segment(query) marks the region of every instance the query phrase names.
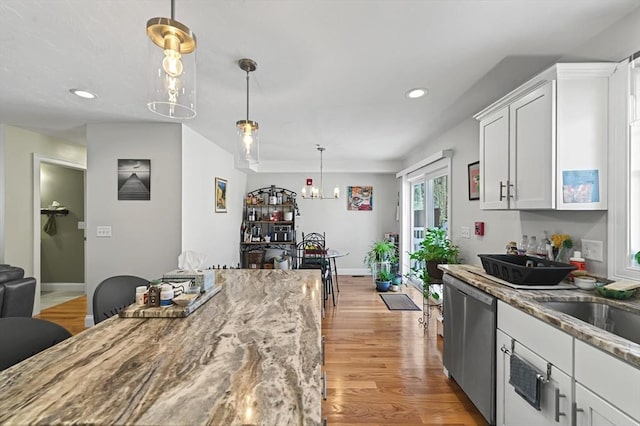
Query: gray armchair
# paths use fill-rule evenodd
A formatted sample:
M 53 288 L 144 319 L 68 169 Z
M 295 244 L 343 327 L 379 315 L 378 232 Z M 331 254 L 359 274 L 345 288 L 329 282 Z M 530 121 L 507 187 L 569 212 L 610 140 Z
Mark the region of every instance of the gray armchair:
M 24 270 L 18 267 L 2 264 L 0 267 L 0 318 L 5 317 L 32 317 L 36 285 L 36 280 L 33 278 L 24 278 Z

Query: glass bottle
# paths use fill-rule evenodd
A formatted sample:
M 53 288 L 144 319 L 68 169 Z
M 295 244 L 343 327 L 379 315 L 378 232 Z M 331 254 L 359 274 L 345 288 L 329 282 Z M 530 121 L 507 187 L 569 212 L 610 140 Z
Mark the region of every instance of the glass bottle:
M 537 247 L 537 249 L 536 256 L 542 259 L 547 259 L 547 246 L 546 239 L 542 237 Z
M 517 247 L 519 256 L 520 255 L 525 255 L 529 242 L 528 237 L 527 235 L 523 235 L 520 243 Z
M 537 246 L 538 248 L 537 239 L 534 235 L 529 238 L 529 243 L 528 243 L 526 251 L 526 255 L 531 256 L 535 256 L 537 252 Z

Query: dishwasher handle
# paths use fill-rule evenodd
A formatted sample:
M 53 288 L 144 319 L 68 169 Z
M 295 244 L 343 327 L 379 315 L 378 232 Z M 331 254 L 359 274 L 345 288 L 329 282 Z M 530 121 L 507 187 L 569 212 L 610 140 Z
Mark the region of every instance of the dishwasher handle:
M 448 274 L 445 274 L 443 280 L 445 284 L 449 285 L 454 288 L 470 297 L 483 303 L 487 305 L 495 305 L 495 297 L 492 296 Z

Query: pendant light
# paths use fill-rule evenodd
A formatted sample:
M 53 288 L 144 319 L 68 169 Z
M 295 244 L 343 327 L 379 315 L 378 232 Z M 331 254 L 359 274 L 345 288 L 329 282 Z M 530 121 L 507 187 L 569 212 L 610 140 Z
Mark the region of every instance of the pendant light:
M 147 105 L 150 111 L 163 116 L 176 119 L 189 119 L 196 116 L 196 60 L 195 56 L 196 44 L 196 37 L 187 26 L 175 20 L 175 0 L 171 0 L 171 18 L 156 17 L 148 20 L 146 32 L 149 38 L 148 47 L 148 96 Z
M 238 61 L 239 67 L 246 72 L 246 119 L 237 121 L 236 124 L 239 138 L 238 149 L 239 160 L 250 165 L 258 164 L 259 160 L 259 153 L 258 132 L 259 128 L 258 123 L 249 119 L 249 73 L 255 71 L 257 67 L 257 63 L 250 59 L 245 58 Z
M 333 192 L 333 197 L 325 197 L 323 190 L 323 152 L 327 149 L 324 147 L 319 146 L 321 145 L 316 145 L 316 149 L 320 152 L 320 188 L 314 186 L 308 185 L 303 187 L 301 193 L 302 198 L 309 199 L 338 199 L 340 195 L 340 190 L 338 185 L 335 186 Z
M 640 51 L 633 54 L 630 58 L 630 67 L 629 71 L 630 83 L 630 117 L 629 121 L 632 126 L 640 126 Z

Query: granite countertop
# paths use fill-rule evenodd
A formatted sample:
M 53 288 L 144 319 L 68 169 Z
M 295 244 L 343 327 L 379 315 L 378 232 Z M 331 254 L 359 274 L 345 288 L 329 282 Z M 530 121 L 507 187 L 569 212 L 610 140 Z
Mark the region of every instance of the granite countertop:
M 491 295 L 540 319 L 561 329 L 571 335 L 617 357 L 640 369 L 640 345 L 606 331 L 546 306 L 539 302 L 552 301 L 588 301 L 604 303 L 630 311 L 640 313 L 640 300 L 636 297 L 623 301 L 608 299 L 600 296 L 593 290 L 582 290 L 578 289 L 564 290 L 525 290 L 515 289 L 495 282 L 480 275 L 485 272 L 481 266 L 461 265 L 439 265 L 440 269 Z
M 171 424 L 316 425 L 321 422 L 321 314 L 322 292 L 320 275 L 318 270 L 216 270 L 216 280 L 223 290 L 187 318 L 127 318 L 113 317 L 0 373 L 0 424 Z

